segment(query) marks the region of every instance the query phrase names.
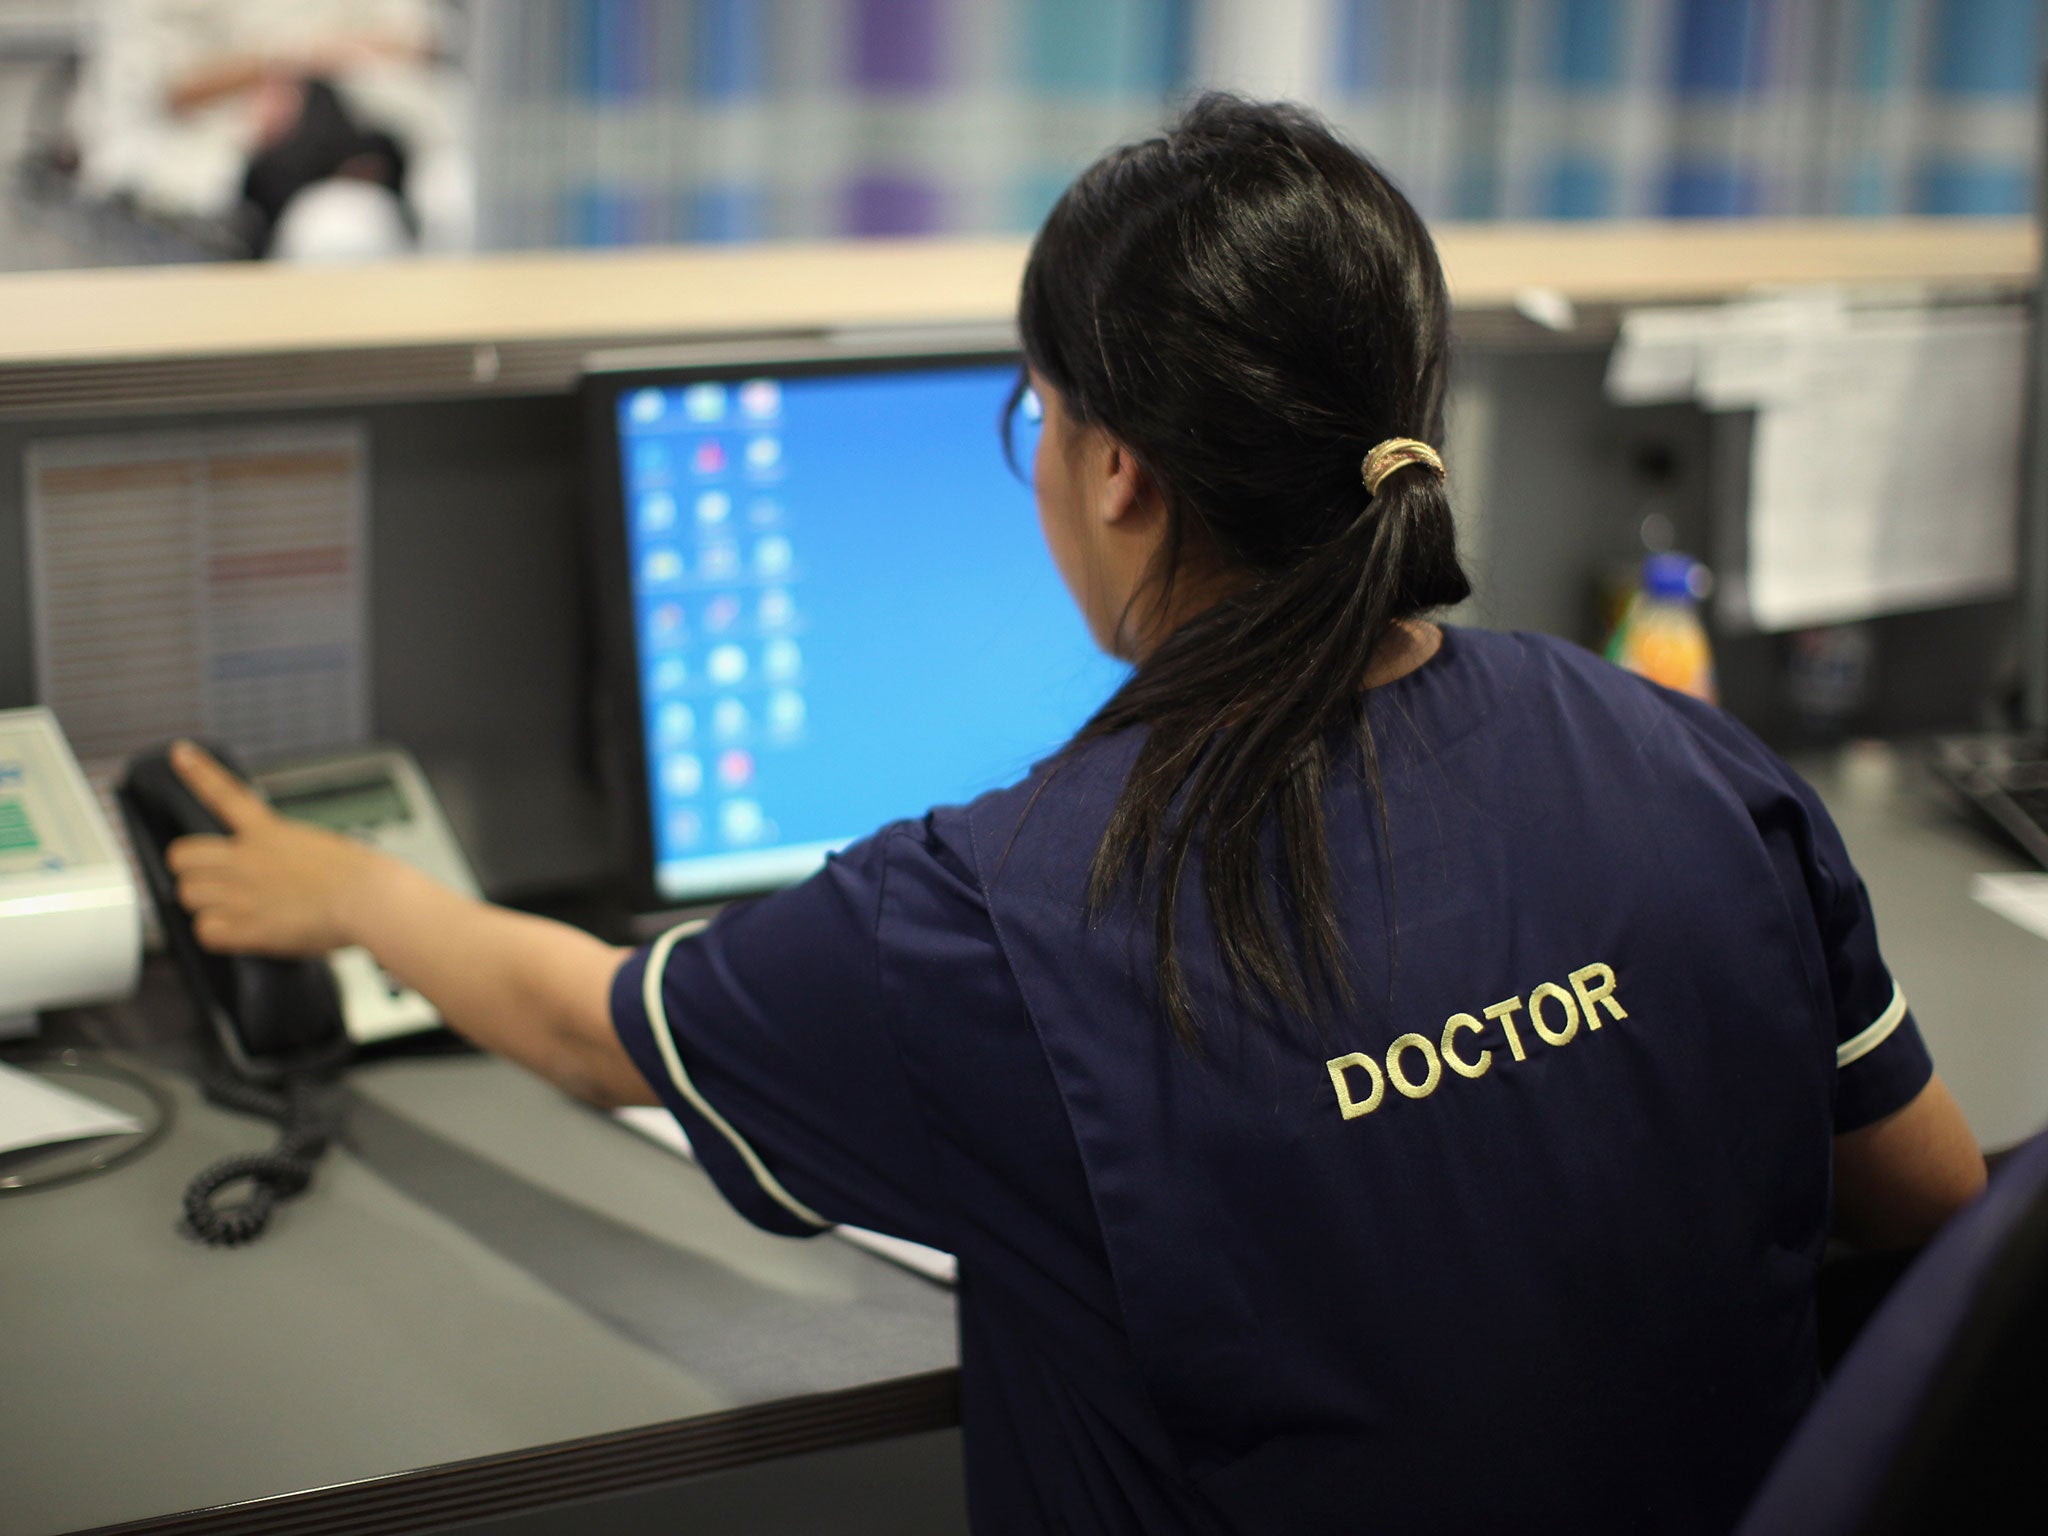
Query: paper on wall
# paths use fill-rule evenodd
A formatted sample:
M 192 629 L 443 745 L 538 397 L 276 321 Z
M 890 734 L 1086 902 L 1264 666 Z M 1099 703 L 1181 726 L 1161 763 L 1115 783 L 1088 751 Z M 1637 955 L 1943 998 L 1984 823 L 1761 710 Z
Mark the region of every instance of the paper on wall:
M 1859 315 L 1845 330 L 1799 336 L 1790 352 L 1782 396 L 1759 412 L 1751 450 L 1747 596 L 1752 619 L 1760 629 L 1778 630 L 1993 596 L 2015 586 L 2027 330 L 2016 311 L 1979 309 Z
M 1704 408 L 1716 411 L 1781 407 L 1799 399 L 1803 381 L 1802 366 L 1812 350 L 1845 333 L 1854 323 L 1844 296 L 1835 289 L 1819 289 L 1747 301 L 1726 307 L 1727 322 L 1714 344 L 1702 351 L 1696 395 Z
M 1629 311 L 1622 316 L 1616 342 L 1609 355 L 1604 387 L 1609 399 L 1624 405 L 1680 403 L 1696 399 L 1702 355 L 1718 340 L 1726 325 L 1725 306 L 1676 306 Z
M 1745 570 L 1724 573 L 1723 599 L 1760 630 L 1780 630 L 1993 596 L 2014 587 L 2027 336 L 2024 315 L 2016 306 L 1854 307 L 1836 290 L 1815 290 L 1723 305 L 1637 311 L 1626 316 L 1607 373 L 1607 393 L 1621 404 L 1696 400 L 1708 410 L 1753 410 Z
M 292 428 L 64 438 L 31 444 L 25 459 L 37 698 L 53 708 L 90 778 L 103 790 L 128 753 L 174 736 L 204 734 L 253 759 L 356 743 L 367 736 L 367 430 L 358 422 L 339 422 Z
M 1821 288 L 1709 306 L 1677 306 L 1630 311 L 1623 316 L 1616 344 L 1609 357 L 1604 389 L 1619 404 L 1677 403 L 1696 400 L 1710 410 L 1753 408 L 1781 398 L 1792 378 L 1789 368 L 1796 342 L 1809 335 L 1836 333 L 1848 324 L 1848 305 L 1839 290 Z

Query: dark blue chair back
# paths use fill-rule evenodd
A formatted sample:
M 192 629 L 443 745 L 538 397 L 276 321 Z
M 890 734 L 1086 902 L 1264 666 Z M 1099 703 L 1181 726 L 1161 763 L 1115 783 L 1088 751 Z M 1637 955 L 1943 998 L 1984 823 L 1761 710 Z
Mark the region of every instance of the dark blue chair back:
M 2048 1245 L 2048 1133 L 2002 1158 L 1984 1195 L 1949 1224 L 1900 1281 L 1852 1346 L 1767 1478 L 1736 1536 L 1878 1536 L 1987 1529 L 2048 1530 Z

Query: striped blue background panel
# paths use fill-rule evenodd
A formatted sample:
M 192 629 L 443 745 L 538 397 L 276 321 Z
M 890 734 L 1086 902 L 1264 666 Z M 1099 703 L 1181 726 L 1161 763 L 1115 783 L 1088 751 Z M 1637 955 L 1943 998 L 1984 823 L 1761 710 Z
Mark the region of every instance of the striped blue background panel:
M 1075 172 L 1103 149 L 1154 129 L 1192 91 L 1212 84 L 1287 95 L 1317 106 L 1387 169 L 1429 217 L 1466 219 L 2026 213 L 2032 204 L 2042 18 L 2039 0 L 510 0 L 476 9 L 482 240 L 499 247 L 1015 231 L 1033 228 Z M 1241 59 L 1244 38 L 1295 38 L 1284 59 Z

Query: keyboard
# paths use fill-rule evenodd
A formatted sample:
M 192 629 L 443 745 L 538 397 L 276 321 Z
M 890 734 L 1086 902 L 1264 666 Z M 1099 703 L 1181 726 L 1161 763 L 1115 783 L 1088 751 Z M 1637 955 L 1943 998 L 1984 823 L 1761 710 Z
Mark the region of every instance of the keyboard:
M 1983 735 L 1937 739 L 1934 746 L 1933 766 L 1938 775 L 1997 824 L 2036 860 L 2048 868 L 2048 739 L 2024 736 Z

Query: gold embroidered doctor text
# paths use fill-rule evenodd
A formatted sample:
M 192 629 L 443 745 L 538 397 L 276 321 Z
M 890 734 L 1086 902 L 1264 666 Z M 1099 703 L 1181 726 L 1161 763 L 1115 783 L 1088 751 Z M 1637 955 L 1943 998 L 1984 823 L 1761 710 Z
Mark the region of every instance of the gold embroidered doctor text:
M 1493 1067 L 1495 1052 L 1491 1047 L 1473 1050 L 1488 1028 L 1470 1012 L 1452 1013 L 1435 1039 L 1420 1033 L 1403 1033 L 1387 1047 L 1383 1064 L 1370 1055 L 1357 1051 L 1328 1060 L 1327 1067 L 1342 1116 L 1346 1121 L 1373 1113 L 1384 1102 L 1389 1084 L 1403 1097 L 1420 1100 L 1435 1092 L 1445 1079 L 1445 1071 L 1467 1079 L 1481 1078 Z M 1577 1037 L 1582 1023 L 1592 1032 L 1602 1028 L 1601 1010 L 1616 1021 L 1629 1017 L 1615 995 L 1616 975 L 1609 965 L 1596 962 L 1569 973 L 1569 988 L 1547 980 L 1533 988 L 1526 998 L 1515 996 L 1481 1009 L 1486 1020 L 1499 1022 L 1507 1050 L 1514 1061 L 1527 1060 L 1527 1052 L 1517 1014 L 1547 1047 L 1563 1047 Z

